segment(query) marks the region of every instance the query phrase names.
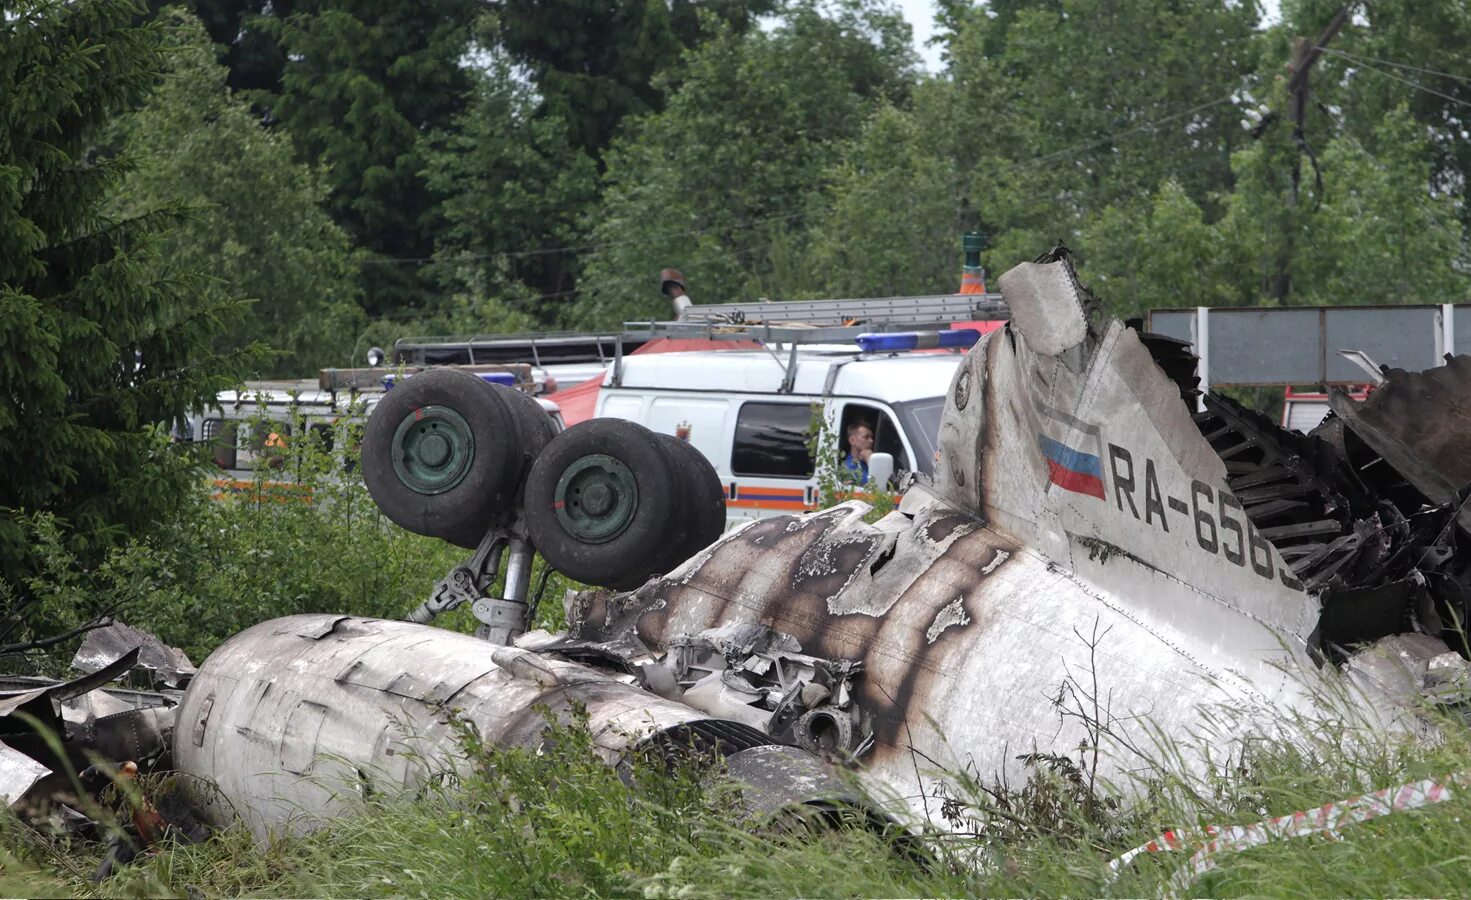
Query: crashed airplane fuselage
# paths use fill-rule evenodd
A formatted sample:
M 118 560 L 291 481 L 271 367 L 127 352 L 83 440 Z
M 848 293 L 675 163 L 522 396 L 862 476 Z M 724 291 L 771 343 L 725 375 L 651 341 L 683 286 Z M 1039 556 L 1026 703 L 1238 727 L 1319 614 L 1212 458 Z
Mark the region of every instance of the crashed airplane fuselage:
M 1139 332 L 1101 315 L 1064 256 L 1018 266 L 999 279 L 1013 320 L 971 349 L 947 396 L 933 483 L 911 486 L 897 510 L 870 525 L 865 503 L 750 522 L 631 592 L 587 591 L 570 599 L 566 635 L 527 634 L 500 651 L 426 626 L 316 616 L 264 624 L 227 643 L 202 665 L 180 708 L 175 755 L 182 769 L 220 781 L 227 799 L 261 834 L 288 818 L 287 810 L 330 808 L 323 792 L 295 796 L 281 773 L 308 777 L 315 759 L 361 760 L 355 775 L 383 763 L 403 785 L 417 778 L 393 751 L 404 727 L 432 727 L 438 703 L 467 710 L 489 739 L 523 743 L 534 738 L 535 705 L 603 704 L 594 724 L 610 754 L 671 727 L 728 730 L 727 750 L 791 743 L 813 755 L 854 762 L 879 800 L 934 818 L 932 777 L 942 770 L 1007 771 L 1028 750 L 1070 752 L 1091 735 L 1089 723 L 1058 711 L 1065 683 L 1099 706 L 1109 732 L 1127 742 L 1147 727 L 1181 739 L 1199 727 L 1207 707 L 1291 706 L 1307 702 L 1323 665 L 1319 599 L 1248 515 L 1230 469 Z M 1286 468 L 1234 477 L 1264 484 Z
M 1304 592 L 1273 546 L 1258 535 L 1228 488 L 1224 464 L 1202 437 L 1181 397 L 1133 331 L 1117 321 L 1098 323 L 1066 262 L 1021 265 L 1000 278 L 1013 322 L 972 349 L 947 397 L 934 485 L 907 491 L 898 510 L 872 525 L 863 521 L 867 506 L 851 502 L 820 513 L 764 520 L 735 531 L 675 571 L 625 595 L 585 595 L 571 612 L 572 635 L 583 640 L 612 641 L 632 634 L 657 656 L 686 636 L 733 623 L 753 623 L 795 638 L 805 655 L 863 663 L 853 700 L 873 741 L 862 761 L 871 778 L 911 802 L 927 793 L 918 782 L 922 770 L 974 768 L 989 775 L 1033 747 L 1066 751 L 1085 739 L 1085 722 L 1060 719 L 1056 698 L 1065 680 L 1081 678 L 1120 723 L 1141 717 L 1173 735 L 1198 724 L 1203 704 L 1295 700 L 1319 604 Z

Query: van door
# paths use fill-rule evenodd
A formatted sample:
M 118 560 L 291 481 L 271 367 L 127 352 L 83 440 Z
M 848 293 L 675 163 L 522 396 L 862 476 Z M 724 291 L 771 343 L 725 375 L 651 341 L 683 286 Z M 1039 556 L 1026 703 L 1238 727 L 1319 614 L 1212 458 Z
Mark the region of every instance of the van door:
M 654 395 L 642 424 L 656 432 L 672 435 L 690 443 L 708 459 L 723 478 L 730 473 L 730 444 L 727 435 L 727 418 L 733 403 L 729 399 L 675 394 Z
M 885 406 L 860 400 L 839 399 L 835 401 L 838 406 L 837 460 L 839 479 L 841 483 L 857 485 L 865 483 L 867 465 L 855 459 L 849 464 L 851 453 L 850 436 L 856 437 L 863 427 L 870 429 L 873 435 L 872 451 L 892 454 L 895 465 L 895 476 L 914 469 L 914 457 L 911 447 L 892 412 Z M 898 486 L 892 483 L 886 489 L 893 490 Z
M 814 459 L 809 444 L 813 415 L 811 402 L 802 398 L 783 400 L 761 398 L 740 401 L 737 410 L 730 454 L 730 482 L 727 486 L 727 519 L 732 523 L 776 514 L 806 511 L 815 503 Z

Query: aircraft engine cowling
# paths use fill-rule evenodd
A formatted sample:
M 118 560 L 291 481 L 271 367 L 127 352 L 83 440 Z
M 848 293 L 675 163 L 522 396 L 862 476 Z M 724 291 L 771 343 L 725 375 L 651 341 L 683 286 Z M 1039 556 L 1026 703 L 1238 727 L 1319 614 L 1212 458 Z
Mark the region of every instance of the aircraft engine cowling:
M 853 802 L 847 786 L 810 753 L 780 744 L 745 724 L 715 719 L 686 705 L 658 697 L 622 677 L 549 654 L 492 645 L 467 635 L 405 622 L 319 614 L 293 616 L 261 623 L 233 637 L 204 661 L 179 706 L 174 755 L 179 770 L 217 785 L 219 795 L 204 800 L 203 815 L 220 826 L 237 814 L 259 839 L 280 831 L 304 831 L 320 819 L 351 812 L 353 794 L 411 789 L 464 762 L 446 708 L 456 710 L 491 745 L 537 747 L 546 721 L 540 706 L 562 713 L 578 703 L 586 709 L 596 746 L 610 764 L 643 742 L 656 741 L 675 749 L 717 750 L 726 757 L 731 776 L 750 784 L 748 804 L 764 812 L 790 803 L 820 806 Z

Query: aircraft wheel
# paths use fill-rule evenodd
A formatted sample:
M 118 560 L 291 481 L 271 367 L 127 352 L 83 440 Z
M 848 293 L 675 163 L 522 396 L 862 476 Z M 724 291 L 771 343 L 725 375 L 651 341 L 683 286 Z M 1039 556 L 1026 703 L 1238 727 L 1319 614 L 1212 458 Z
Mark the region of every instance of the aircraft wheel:
M 717 540 L 724 531 L 726 520 L 726 494 L 717 472 L 705 456 L 691 444 L 670 435 L 655 434 L 675 470 L 678 495 L 683 501 L 681 519 L 684 534 L 670 542 L 670 554 L 664 561 L 661 571 L 671 570 Z
M 502 397 L 516 420 L 519 431 L 522 450 L 528 460 L 536 458 L 557 434 L 557 427 L 555 422 L 535 399 L 522 391 L 501 385 L 486 384 Z
M 555 569 L 578 581 L 622 590 L 634 588 L 658 571 L 669 553 L 669 542 L 682 534 L 677 497 L 678 486 L 670 460 L 653 433 L 636 423 L 614 419 L 593 419 L 573 426 L 555 437 L 533 464 L 527 483 L 525 507 L 528 531 L 535 547 Z
M 513 507 L 526 465 L 517 418 L 503 397 L 475 375 L 452 369 L 433 369 L 407 378 L 386 394 L 369 417 L 362 445 L 362 466 L 365 483 L 383 515 L 407 530 L 473 548 L 497 515 Z

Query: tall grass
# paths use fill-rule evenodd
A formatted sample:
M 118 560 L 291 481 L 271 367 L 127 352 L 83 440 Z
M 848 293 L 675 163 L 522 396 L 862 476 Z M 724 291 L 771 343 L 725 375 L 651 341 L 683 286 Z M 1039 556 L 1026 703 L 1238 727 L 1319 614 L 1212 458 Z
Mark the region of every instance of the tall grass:
M 772 896 L 1166 896 L 1185 854 L 1145 856 L 1115 875 L 1107 867 L 1111 857 L 1168 829 L 1251 822 L 1433 774 L 1471 770 L 1471 732 L 1456 718 L 1440 721 L 1443 739 L 1433 744 L 1377 735 L 1350 735 L 1305 718 L 1270 740 L 1250 741 L 1203 773 L 1169 768 L 1180 753 L 1161 753 L 1124 803 L 1105 786 L 1078 791 L 1079 768 L 1036 758 L 1029 783 L 1010 791 L 964 780 L 954 802 L 970 827 L 962 834 L 931 834 L 919 856 L 907 842 L 851 823 L 816 829 L 749 820 L 738 814 L 739 789 L 702 762 L 667 765 L 639 757 L 617 771 L 601 762 L 585 729 L 576 722 L 553 725 L 539 753 L 465 745 L 477 764 L 464 779 L 413 798 L 370 798 L 357 815 L 323 824 L 315 833 L 256 848 L 243 831 L 228 831 L 201 845 L 173 847 L 102 886 L 107 895 L 520 897 L 525 896 L 761 897 Z M 1221 867 L 1191 884 L 1192 894 L 1233 896 L 1460 895 L 1471 881 L 1471 793 L 1437 806 L 1351 826 L 1338 838 L 1317 837 L 1283 841 L 1221 858 Z
M 749 820 L 739 814 L 739 791 L 707 760 L 675 765 L 637 757 L 617 770 L 604 765 L 580 722 L 553 724 L 539 752 L 485 748 L 467 733 L 464 748 L 474 764 L 463 777 L 412 796 L 370 796 L 355 814 L 260 847 L 243 829 L 229 829 L 196 846 L 172 843 L 95 888 L 89 881 L 101 848 L 0 817 L 0 894 L 106 896 L 642 896 L 646 897 L 1170 895 L 1183 855 L 1146 856 L 1115 875 L 1110 858 L 1169 829 L 1253 822 L 1426 776 L 1471 770 L 1471 730 L 1458 718 L 1433 713 L 1436 741 L 1402 739 L 1325 709 L 1317 714 L 1283 718 L 1258 734 L 1245 719 L 1202 722 L 1233 741 L 1186 748 L 1161 740 L 1130 763 L 1130 785 L 1095 784 L 1086 745 L 1079 757 L 1033 756 L 1025 783 L 1009 786 L 954 772 L 946 809 L 956 831 L 923 836 L 929 853 L 917 856 L 908 842 L 850 823 L 816 829 Z M 270 617 L 311 610 L 401 617 L 422 600 L 435 580 L 469 552 L 403 532 L 381 519 L 342 453 L 302 440 L 293 463 L 317 485 L 312 504 L 274 502 L 250 491 L 227 500 L 209 500 L 207 484 L 175 521 L 120 552 L 100 571 L 81 574 L 67 559 L 48 522 L 36 519 L 33 532 L 52 555 L 41 601 L 59 618 L 103 593 L 126 601 L 124 618 L 186 648 L 197 661 L 236 631 Z M 1356 825 L 1341 835 L 1278 842 L 1227 857 L 1190 887 L 1193 893 L 1220 895 L 1459 895 L 1471 884 L 1471 796 L 1463 793 L 1438 806 Z M 540 624 L 557 627 L 565 583 L 551 578 Z M 469 629 L 474 623 L 462 610 L 442 624 Z M 1093 723 L 1094 748 L 1109 723 Z

